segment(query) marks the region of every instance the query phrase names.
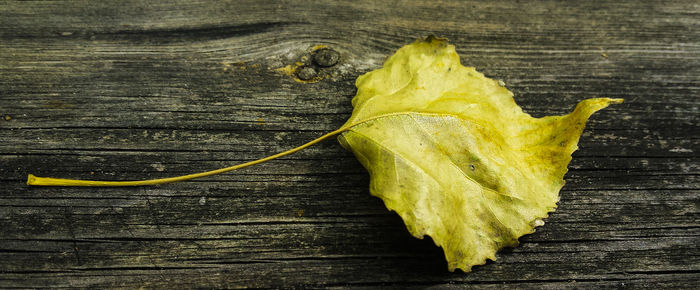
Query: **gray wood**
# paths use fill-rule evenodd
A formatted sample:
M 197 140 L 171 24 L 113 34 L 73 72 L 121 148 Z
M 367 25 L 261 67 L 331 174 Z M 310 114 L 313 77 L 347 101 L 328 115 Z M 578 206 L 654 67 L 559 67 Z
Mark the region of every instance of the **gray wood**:
M 522 3 L 518 1 L 305 2 L 245 1 L 4 1 L 0 6 L 0 171 L 0 287 L 413 287 L 538 288 L 602 287 L 697 288 L 700 284 L 700 164 L 699 160 L 700 10 L 697 1 L 594 1 Z M 368 195 L 368 175 L 352 155 L 331 140 L 293 155 L 232 173 L 157 187 L 127 188 L 38 188 L 25 186 L 26 175 L 119 180 L 165 177 L 213 169 L 263 157 L 296 146 L 337 128 L 350 116 L 355 77 L 376 68 L 399 47 L 431 33 L 449 38 L 457 47 L 464 63 L 506 83 L 526 111 L 536 116 L 567 113 L 578 100 L 591 97 L 622 97 L 627 101 L 594 115 L 571 162 L 558 209 L 537 232 L 521 238 L 521 246 L 499 252 L 498 261 L 475 267 L 472 273 L 447 272 L 442 252 L 429 240 L 412 239 L 398 216 L 386 210 L 380 200 Z M 325 79 L 315 83 L 300 83 L 275 70 L 307 58 L 313 45 L 326 44 L 342 55 L 339 64 L 319 70 Z

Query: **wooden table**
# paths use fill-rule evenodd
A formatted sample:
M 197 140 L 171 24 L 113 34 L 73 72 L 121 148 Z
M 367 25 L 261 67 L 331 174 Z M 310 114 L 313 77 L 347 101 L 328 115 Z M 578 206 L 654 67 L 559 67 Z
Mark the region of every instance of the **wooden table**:
M 646 287 L 692 288 L 700 286 L 700 161 L 700 109 L 700 6 L 697 1 L 584 1 L 531 3 L 524 1 L 399 1 L 383 4 L 367 1 L 329 2 L 265 1 L 134 1 L 8 1 L 0 3 L 0 204 L 0 287 L 376 287 L 471 286 L 477 288 L 530 287 Z M 594 115 L 571 162 L 557 211 L 535 233 L 521 238 L 521 246 L 499 252 L 498 259 L 468 273 L 447 271 L 442 251 L 428 239 L 411 238 L 400 218 L 368 193 L 368 175 L 352 155 L 331 140 L 293 155 L 231 173 L 156 187 L 122 188 L 39 188 L 25 185 L 27 173 L 56 177 L 119 180 L 167 177 L 218 168 L 256 159 L 291 148 L 338 128 L 350 115 L 355 78 L 377 67 L 398 48 L 430 33 L 449 38 L 457 47 L 463 63 L 507 84 L 525 110 L 535 116 L 568 113 L 577 101 L 592 97 L 621 97 L 627 101 Z M 321 44 L 340 52 L 340 63 L 316 71 L 321 81 L 301 83 L 278 68 L 308 62 L 311 50 Z

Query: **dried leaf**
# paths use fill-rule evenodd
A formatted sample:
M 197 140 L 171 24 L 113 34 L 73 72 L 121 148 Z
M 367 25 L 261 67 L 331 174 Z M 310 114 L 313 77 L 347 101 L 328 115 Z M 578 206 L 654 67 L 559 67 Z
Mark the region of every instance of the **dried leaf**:
M 621 99 L 591 99 L 580 102 L 572 114 L 534 119 L 515 104 L 510 92 L 497 81 L 487 78 L 473 68 L 462 66 L 454 47 L 441 38 L 430 37 L 399 49 L 382 67 L 357 78 L 358 93 L 352 101 L 355 110 L 349 120 L 340 128 L 298 147 L 260 159 L 224 168 L 181 176 L 148 180 L 126 181 L 95 181 L 39 177 L 29 174 L 27 184 L 37 186 L 139 186 L 169 183 L 218 174 L 250 166 L 291 154 L 338 134 L 342 145 L 353 152 L 371 175 L 370 192 L 384 200 L 388 209 L 395 211 L 402 217 L 410 233 L 419 238 L 429 235 L 444 250 L 450 272 L 458 268 L 467 271 L 489 259 L 496 260 L 495 254 L 501 247 L 517 245 L 519 236 L 532 232 L 556 206 L 559 191 L 564 184 L 563 177 L 586 121 L 590 115 L 612 103 L 621 103 Z
M 412 236 L 420 238 L 428 234 L 444 251 L 450 272 L 457 268 L 467 271 L 474 265 L 484 264 L 487 259 L 496 260 L 495 254 L 501 247 L 517 245 L 519 237 L 532 232 L 556 206 L 559 191 L 564 184 L 563 177 L 586 121 L 591 114 L 611 103 L 620 103 L 621 99 L 591 99 L 582 101 L 570 115 L 534 118 L 524 112 L 513 100 L 513 94 L 494 80 L 488 78 L 471 67 L 462 66 L 454 47 L 445 40 L 430 37 L 399 49 L 380 69 L 359 77 L 356 82 L 359 91 L 353 100 L 354 112 L 344 127 L 350 128 L 339 136 L 340 143 L 354 154 L 371 175 L 370 192 L 383 200 L 387 208 L 400 214 Z

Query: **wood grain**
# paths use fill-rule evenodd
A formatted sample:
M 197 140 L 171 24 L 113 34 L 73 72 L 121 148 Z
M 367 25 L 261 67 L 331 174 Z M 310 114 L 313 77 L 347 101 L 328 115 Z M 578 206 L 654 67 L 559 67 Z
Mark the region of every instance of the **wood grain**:
M 257 287 L 379 287 L 420 288 L 428 286 L 490 288 L 602 288 L 606 287 L 691 288 L 700 287 L 700 161 L 700 108 L 700 5 L 695 1 L 604 1 L 523 3 L 519 1 L 464 2 L 460 1 L 321 2 L 275 1 L 6 1 L 0 7 L 0 172 L 0 287 L 201 287 L 234 288 Z M 448 273 L 441 250 L 430 241 L 411 238 L 399 217 L 385 209 L 380 200 L 368 195 L 368 175 L 352 155 L 331 141 L 281 159 L 231 173 L 157 187 L 129 188 L 35 188 L 24 185 L 26 175 L 119 180 L 166 177 L 218 168 L 270 155 L 296 146 L 337 128 L 350 116 L 355 77 L 376 68 L 399 47 L 431 33 L 450 38 L 466 64 L 506 83 L 525 110 L 535 116 L 566 113 L 581 99 L 592 97 L 626 98 L 626 102 L 597 113 L 590 122 L 569 167 L 558 210 L 535 233 L 521 238 L 521 246 L 499 252 L 498 259 L 468 273 Z M 321 43 L 341 53 L 340 64 L 320 70 L 322 81 L 301 84 L 276 69 L 309 59 L 312 47 Z

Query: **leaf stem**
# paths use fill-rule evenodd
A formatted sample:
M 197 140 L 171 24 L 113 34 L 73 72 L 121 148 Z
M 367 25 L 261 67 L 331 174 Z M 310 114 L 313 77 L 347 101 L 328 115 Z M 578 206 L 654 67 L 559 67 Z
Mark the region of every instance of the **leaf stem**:
M 175 182 L 188 180 L 196 178 L 214 175 L 235 170 L 254 165 L 291 154 L 306 148 L 343 132 L 353 126 L 345 126 L 328 133 L 320 137 L 302 145 L 286 151 L 256 160 L 224 168 L 198 173 L 174 177 L 156 179 L 132 181 L 98 181 L 82 180 L 64 179 L 44 177 L 38 177 L 31 174 L 28 175 L 27 184 L 35 186 L 110 186 L 114 187 L 131 186 L 138 186 L 155 185 Z

